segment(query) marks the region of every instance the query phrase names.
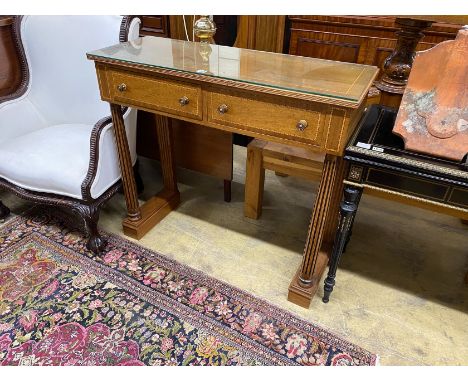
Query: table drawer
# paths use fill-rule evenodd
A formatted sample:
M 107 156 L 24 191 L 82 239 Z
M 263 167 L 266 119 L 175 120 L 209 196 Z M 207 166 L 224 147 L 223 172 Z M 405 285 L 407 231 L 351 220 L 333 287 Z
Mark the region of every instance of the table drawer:
M 307 110 L 250 99 L 242 97 L 213 92 L 208 95 L 208 121 L 234 127 L 238 129 L 246 130 L 264 135 L 268 135 L 286 139 L 290 139 L 314 145 L 320 145 L 322 138 L 321 128 L 323 117 L 319 111 Z
M 202 120 L 202 94 L 201 87 L 184 83 L 136 75 L 130 73 L 117 71 L 111 71 L 108 76 L 110 88 L 110 95 L 112 102 L 162 111 L 179 116 L 189 117 Z

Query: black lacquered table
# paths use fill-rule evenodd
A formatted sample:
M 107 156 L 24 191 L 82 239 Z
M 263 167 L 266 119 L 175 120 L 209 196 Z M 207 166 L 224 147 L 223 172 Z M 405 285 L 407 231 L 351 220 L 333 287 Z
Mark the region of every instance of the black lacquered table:
M 379 105 L 372 105 L 367 110 L 345 150 L 344 160 L 349 164 L 344 183 L 344 197 L 340 207 L 340 220 L 329 265 L 329 271 L 325 281 L 323 302 L 328 302 L 335 283 L 336 272 L 340 258 L 350 238 L 353 223 L 363 191 L 372 194 L 414 205 L 435 211 L 446 213 L 468 221 L 468 160 L 466 155 L 460 163 L 405 150 L 403 140 L 392 132 L 397 110 Z

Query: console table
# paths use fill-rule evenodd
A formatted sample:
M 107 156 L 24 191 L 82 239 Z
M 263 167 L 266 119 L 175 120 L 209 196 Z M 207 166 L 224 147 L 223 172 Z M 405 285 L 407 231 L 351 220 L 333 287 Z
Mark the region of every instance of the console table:
M 344 148 L 362 114 L 367 93 L 378 72 L 377 67 L 308 58 L 148 36 L 88 53 L 88 59 L 94 60 L 102 99 L 110 103 L 122 175 L 122 180 L 128 215 L 123 221 L 124 234 L 138 239 L 178 205 L 180 200 L 174 168 L 171 130 L 168 116 L 231 132 L 235 132 L 269 141 L 290 144 L 326 154 L 320 185 L 312 213 L 302 264 L 290 285 L 288 299 L 307 308 L 327 264 L 338 219 L 338 206 L 341 195 L 344 167 L 342 156 Z M 164 186 L 163 190 L 144 204 L 139 206 L 129 150 L 122 115 L 122 105 L 156 113 L 158 136 Z

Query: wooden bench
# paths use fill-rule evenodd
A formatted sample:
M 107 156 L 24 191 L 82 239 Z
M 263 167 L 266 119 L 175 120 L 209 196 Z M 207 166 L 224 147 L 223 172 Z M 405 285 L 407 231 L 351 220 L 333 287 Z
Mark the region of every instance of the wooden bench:
M 321 175 L 325 154 L 312 152 L 306 149 L 277 143 L 263 141 L 259 139 L 254 139 L 247 147 L 247 155 L 244 212 L 245 216 L 253 219 L 257 219 L 261 216 L 264 185 L 265 169 L 274 171 L 278 174 L 283 174 L 311 180 L 319 180 Z

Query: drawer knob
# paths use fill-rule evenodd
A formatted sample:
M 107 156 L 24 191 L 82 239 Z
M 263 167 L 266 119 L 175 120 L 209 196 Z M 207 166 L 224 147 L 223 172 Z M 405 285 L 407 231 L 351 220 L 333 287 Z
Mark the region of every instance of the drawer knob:
M 118 91 L 123 92 L 127 89 L 127 87 L 125 83 L 122 83 L 117 86 Z
M 296 127 L 299 131 L 303 131 L 307 128 L 308 124 L 306 120 L 301 120 L 297 122 Z
M 226 104 L 222 104 L 218 106 L 217 111 L 221 114 L 223 114 L 227 113 L 228 109 L 228 106 Z
M 185 106 L 185 105 L 189 104 L 189 98 L 185 96 L 184 96 L 179 99 L 179 103 L 181 106 Z

